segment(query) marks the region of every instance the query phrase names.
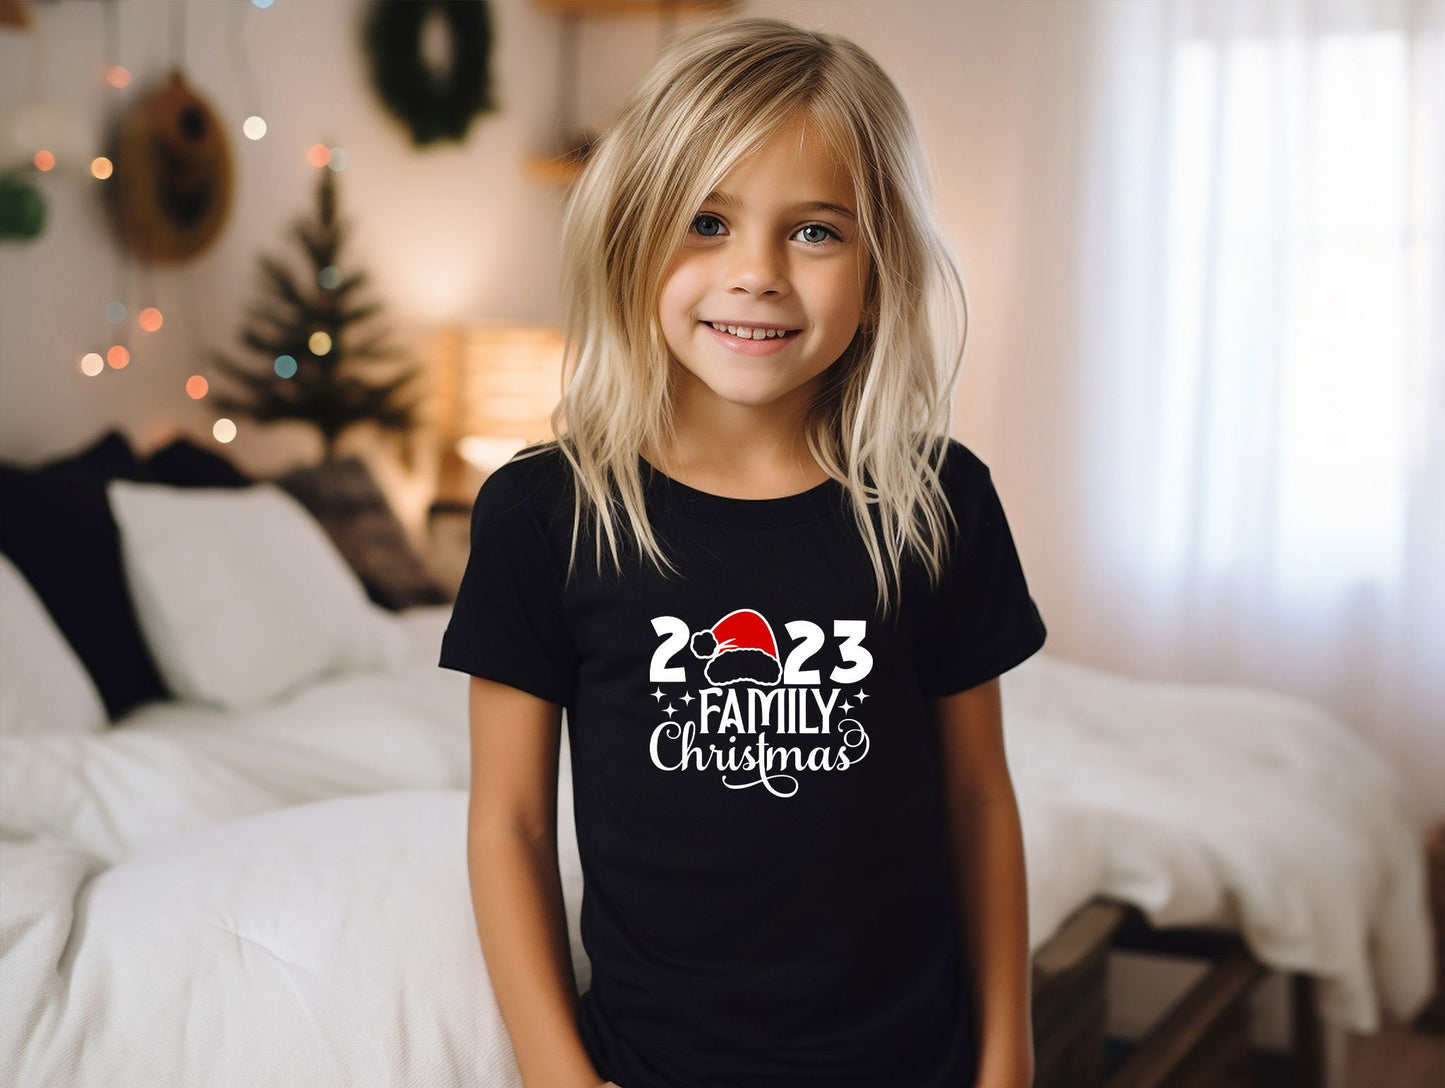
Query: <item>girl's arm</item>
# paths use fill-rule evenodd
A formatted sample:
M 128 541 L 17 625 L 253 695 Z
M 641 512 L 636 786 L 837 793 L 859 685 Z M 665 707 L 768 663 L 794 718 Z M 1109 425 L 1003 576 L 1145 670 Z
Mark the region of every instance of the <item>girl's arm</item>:
M 1005 756 L 998 678 L 971 689 L 931 701 L 939 739 L 948 808 L 948 834 L 978 1034 L 979 1056 L 977 1088 L 1029 1088 L 1034 1076 L 1026 881 L 1021 823 Z
M 594 1088 L 603 1082 L 586 1054 L 576 1023 L 576 981 L 568 945 L 556 847 L 556 795 L 561 709 L 555 704 L 507 685 L 473 676 L 470 688 L 471 781 L 468 822 L 468 867 L 476 921 L 487 971 L 526 1086 L 533 1088 Z

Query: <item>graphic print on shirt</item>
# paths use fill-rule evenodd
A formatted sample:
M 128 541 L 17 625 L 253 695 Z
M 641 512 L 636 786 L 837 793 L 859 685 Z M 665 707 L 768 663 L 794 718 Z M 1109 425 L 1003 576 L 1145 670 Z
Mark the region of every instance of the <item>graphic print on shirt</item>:
M 652 763 L 663 772 L 716 774 L 728 789 L 744 789 L 760 785 L 779 798 L 797 794 L 803 774 L 844 772 L 867 756 L 870 740 L 864 724 L 855 716 L 869 696 L 860 685 L 872 671 L 873 657 L 864 644 L 867 620 L 833 619 L 831 635 L 843 664 L 827 672 L 805 667 L 830 637 L 823 627 L 809 620 L 790 620 L 782 630 L 795 641 L 782 658 L 771 624 L 759 611 L 740 607 L 695 632 L 680 616 L 653 616 L 651 625 L 662 640 L 652 655 L 649 681 L 662 718 L 651 731 L 649 747 Z M 687 659 L 684 647 L 702 664 L 700 682 L 689 681 Z M 681 695 L 663 689 L 662 685 L 685 684 Z

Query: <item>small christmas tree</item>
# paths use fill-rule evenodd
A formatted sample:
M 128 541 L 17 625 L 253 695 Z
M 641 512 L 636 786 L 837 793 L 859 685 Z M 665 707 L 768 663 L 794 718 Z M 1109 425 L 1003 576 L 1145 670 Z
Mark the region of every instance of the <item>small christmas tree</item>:
M 325 461 L 333 461 L 338 437 L 355 424 L 372 421 L 384 430 L 405 434 L 417 425 L 423 397 L 406 388 L 423 375 L 420 367 L 406 362 L 379 375 L 380 361 L 398 357 L 398 352 L 387 344 L 385 331 L 373 333 L 354 343 L 358 326 L 382 311 L 381 303 L 354 303 L 353 297 L 369 278 L 363 270 L 344 276 L 336 264 L 349 224 L 337 218 L 335 172 L 323 166 L 317 188 L 317 208 L 313 217 L 297 217 L 292 228 L 312 265 L 305 280 L 298 280 L 284 263 L 263 253 L 259 266 L 269 296 L 246 311 L 252 322 L 241 330 L 242 344 L 267 357 L 264 371 L 236 363 L 220 352 L 212 353 L 216 367 L 245 386 L 248 396 L 215 395 L 216 406 L 265 423 L 295 418 L 315 425 L 325 440 Z

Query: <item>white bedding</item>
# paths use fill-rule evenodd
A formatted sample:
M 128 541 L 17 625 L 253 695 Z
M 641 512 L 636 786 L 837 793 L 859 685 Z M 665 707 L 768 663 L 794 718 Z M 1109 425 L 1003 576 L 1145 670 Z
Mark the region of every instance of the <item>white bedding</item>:
M 6 835 L 25 836 L 11 821 L 28 820 L 40 837 L 0 844 L 0 1083 L 35 1084 L 516 1085 L 520 1083 L 478 949 L 465 867 L 466 677 L 435 667 L 445 608 L 406 615 L 419 651 L 415 668 L 324 682 L 266 713 L 208 718 L 176 706 L 146 708 L 81 754 L 34 756 L 11 771 L 17 737 L 0 755 Z M 1322 1014 L 1357 1031 L 1375 1030 L 1381 1007 L 1403 1017 L 1428 997 L 1431 944 L 1420 843 L 1404 819 L 1394 777 L 1379 756 L 1342 724 L 1303 703 L 1251 690 L 1137 683 L 1038 655 L 1003 679 L 1007 745 L 1025 828 L 1032 942 L 1037 949 L 1075 908 L 1100 893 L 1138 904 L 1157 925 L 1235 925 L 1266 964 L 1322 976 Z M 560 856 L 574 964 L 584 989 L 590 977 L 578 930 L 581 889 L 565 742 L 559 793 Z M 46 800 L 70 776 L 64 803 Z
M 288 1088 L 435 1085 L 518 1087 L 521 1083 L 475 936 L 465 864 L 465 791 L 395 791 L 320 802 L 253 816 L 141 851 L 111 868 L 78 847 L 54 842 L 0 843 L 5 895 L 0 966 L 6 1013 L 0 1020 L 0 1082 L 9 1085 Z
M 1274 968 L 1318 976 L 1321 1014 L 1330 1023 L 1368 1034 L 1379 1029 L 1381 1007 L 1400 1019 L 1416 1014 L 1432 992 L 1433 941 L 1420 830 L 1410 826 L 1398 779 L 1382 755 L 1339 720 L 1303 700 L 1237 686 L 1144 683 L 1039 654 L 1003 678 L 1007 751 L 1024 827 L 1033 946 L 1041 945 L 1079 903 L 1097 894 L 1136 904 L 1158 926 L 1220 925 L 1241 930 L 1257 959 Z
M 0 735 L 0 829 L 9 838 L 52 836 L 73 839 L 108 861 L 117 861 L 136 849 L 176 835 L 285 806 L 334 797 L 401 788 L 466 788 L 468 780 L 467 676 L 437 667 L 441 638 L 450 614 L 450 605 L 418 607 L 391 617 L 412 643 L 413 661 L 384 670 L 331 676 L 261 709 L 231 712 L 200 703 L 152 702 L 138 708 L 101 733 Z

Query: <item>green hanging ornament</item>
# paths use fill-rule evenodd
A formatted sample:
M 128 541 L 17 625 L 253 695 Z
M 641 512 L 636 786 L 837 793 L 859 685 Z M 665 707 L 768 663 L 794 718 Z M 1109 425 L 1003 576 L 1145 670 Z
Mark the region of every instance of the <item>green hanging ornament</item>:
M 463 140 L 475 115 L 495 110 L 491 89 L 490 59 L 492 31 L 486 0 L 376 0 L 365 23 L 364 39 L 374 85 L 385 106 L 410 129 L 414 145 L 421 146 L 441 140 Z M 438 68 L 424 55 L 423 37 L 430 19 L 445 29 L 447 59 Z
M 39 236 L 43 229 L 46 217 L 46 204 L 39 190 L 24 177 L 19 169 L 0 174 L 0 239 L 13 239 L 28 240 Z

